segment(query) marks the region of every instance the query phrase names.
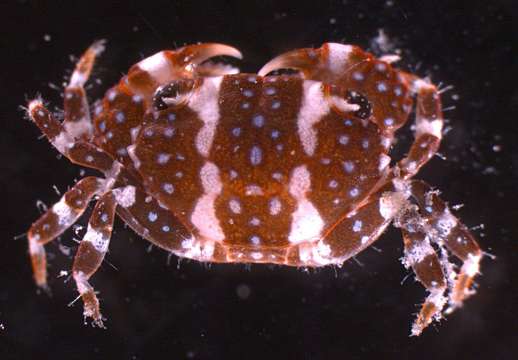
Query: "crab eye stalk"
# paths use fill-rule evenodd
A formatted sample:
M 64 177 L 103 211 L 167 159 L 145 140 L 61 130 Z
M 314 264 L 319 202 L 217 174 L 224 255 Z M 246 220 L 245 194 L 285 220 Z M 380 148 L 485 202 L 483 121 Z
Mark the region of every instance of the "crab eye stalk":
M 188 100 L 191 94 L 194 87 L 194 81 L 189 79 L 185 80 L 174 80 L 166 85 L 159 87 L 156 91 L 153 97 L 153 106 L 156 110 L 160 111 L 172 107 L 179 107 L 185 104 Z
M 359 110 L 355 111 L 354 114 L 357 117 L 361 119 L 366 119 L 370 117 L 372 113 L 372 106 L 366 97 L 359 93 L 355 91 L 347 91 L 346 98 L 347 102 L 351 104 L 355 104 L 359 106 Z

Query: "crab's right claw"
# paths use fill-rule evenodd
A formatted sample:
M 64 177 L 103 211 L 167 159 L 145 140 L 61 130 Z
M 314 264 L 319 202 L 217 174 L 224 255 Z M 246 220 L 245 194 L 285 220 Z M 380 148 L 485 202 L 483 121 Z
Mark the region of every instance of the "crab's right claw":
M 228 56 L 240 59 L 243 58 L 241 52 L 235 48 L 227 45 L 215 43 L 205 43 L 185 46 L 176 50 L 168 50 L 157 53 L 143 60 L 136 64 L 128 71 L 127 82 L 131 90 L 140 94 L 146 99 L 150 99 L 157 88 L 178 79 L 191 79 L 198 75 L 211 76 L 221 74 L 221 67 L 214 67 L 212 72 L 210 67 L 204 66 L 201 64 L 213 57 L 220 56 Z M 196 70 L 200 67 L 200 73 Z
M 191 45 L 183 47 L 175 51 L 171 59 L 178 67 L 183 67 L 189 71 L 195 70 L 196 66 L 213 57 L 220 56 L 227 56 L 242 59 L 242 54 L 238 49 L 224 44 L 214 43 L 207 43 L 203 44 Z

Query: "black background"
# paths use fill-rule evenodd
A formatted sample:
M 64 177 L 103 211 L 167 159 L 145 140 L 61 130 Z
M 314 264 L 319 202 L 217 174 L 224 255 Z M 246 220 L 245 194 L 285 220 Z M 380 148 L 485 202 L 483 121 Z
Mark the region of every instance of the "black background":
M 518 153 L 517 149 L 518 67 L 517 60 L 518 6 L 514 0 L 482 1 L 325 1 L 316 2 L 180 1 L 2 1 L 0 77 L 0 191 L 2 195 L 0 258 L 0 359 L 120 359 L 380 359 L 518 359 L 518 285 L 515 274 L 518 263 Z M 19 237 L 38 216 L 37 199 L 49 205 L 59 199 L 52 186 L 63 192 L 80 177 L 79 169 L 58 156 L 18 107 L 40 92 L 54 110 L 62 106 L 61 91 L 50 88 L 48 82 L 59 86 L 72 69 L 71 54 L 79 55 L 94 39 L 107 38 L 110 44 L 95 69 L 93 79 L 103 79 L 102 85 L 91 81 L 90 99 L 99 98 L 133 63 L 160 50 L 194 42 L 217 41 L 239 47 L 245 56 L 240 69 L 253 72 L 272 57 L 291 48 L 319 46 L 326 41 L 353 43 L 369 49 L 380 28 L 404 51 L 401 67 L 432 78 L 434 82 L 455 87 L 443 97 L 445 107 L 456 106 L 446 114 L 451 127 L 440 150 L 447 160 L 436 157 L 417 175 L 440 189 L 450 204 L 466 204 L 457 214 L 469 226 L 485 225 L 475 231 L 483 248 L 498 258 L 484 258 L 477 294 L 461 309 L 417 338 L 408 338 L 410 324 L 426 292 L 410 277 L 400 284 L 409 273 L 401 266 L 402 242 L 399 232 L 391 228 L 375 245 L 341 267 L 307 271 L 267 265 L 209 265 L 179 260 L 153 247 L 117 222 L 107 258 L 118 270 L 105 262 L 92 281 L 100 295 L 108 329 L 102 330 L 83 325 L 81 303 L 66 307 L 76 296 L 71 280 L 57 275 L 70 267 L 76 246 L 71 230 L 49 246 L 51 297 L 38 293 L 32 281 L 25 238 Z M 399 145 L 409 146 L 409 139 L 404 135 Z

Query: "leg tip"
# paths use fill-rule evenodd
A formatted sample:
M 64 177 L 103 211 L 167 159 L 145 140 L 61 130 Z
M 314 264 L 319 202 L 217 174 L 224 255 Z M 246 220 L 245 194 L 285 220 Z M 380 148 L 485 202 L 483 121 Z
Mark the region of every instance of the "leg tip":
M 36 111 L 44 109 L 44 107 L 43 103 L 41 99 L 32 99 L 34 100 L 30 100 L 28 104 L 28 109 L 29 115 L 31 115 L 32 116 Z
M 107 41 L 106 39 L 98 39 L 100 40 L 96 40 L 89 48 L 96 56 L 98 56 L 105 50 Z
M 52 297 L 52 294 L 51 289 L 46 282 L 46 279 L 42 282 L 35 281 L 38 288 L 38 292 L 40 291 L 44 293 L 49 297 Z
M 104 324 L 104 320 L 106 320 L 107 319 L 103 317 L 101 313 L 97 311 L 97 313 L 93 314 L 87 313 L 87 311 L 85 308 L 84 315 L 84 320 L 85 324 L 87 324 L 87 320 L 88 318 L 92 319 L 91 323 L 92 327 L 95 327 L 103 329 L 107 329 L 107 328 Z
M 410 334 L 410 337 L 415 337 L 420 336 L 423 330 L 423 328 L 419 325 L 416 323 L 415 322 L 412 326 Z
M 106 328 L 103 322 L 104 319 L 101 313 L 98 299 L 93 290 L 89 290 L 81 295 L 84 305 L 84 309 L 83 313 L 85 320 L 89 318 L 92 319 L 92 327 Z

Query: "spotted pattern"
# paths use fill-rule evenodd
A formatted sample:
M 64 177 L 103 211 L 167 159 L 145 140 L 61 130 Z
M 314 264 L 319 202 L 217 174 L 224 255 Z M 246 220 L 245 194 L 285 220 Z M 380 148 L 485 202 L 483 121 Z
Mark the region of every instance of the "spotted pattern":
M 272 246 L 284 246 L 287 242 L 287 236 L 277 236 L 281 234 L 288 234 L 291 226 L 290 216 L 279 216 L 281 212 L 287 215 L 294 210 L 295 202 L 286 189 L 288 178 L 281 175 L 296 165 L 295 157 L 300 150 L 300 143 L 296 137 L 288 137 L 289 133 L 296 133 L 296 117 L 299 109 L 302 84 L 300 80 L 284 76 L 266 80 L 260 77 L 255 77 L 253 82 L 245 75 L 226 76 L 221 85 L 220 99 L 225 99 L 225 107 L 220 108 L 221 117 L 214 143 L 219 148 L 212 151 L 209 157 L 222 171 L 223 192 L 216 202 L 216 212 L 218 218 L 232 221 L 222 221 L 222 227 L 226 237 L 223 243 L 254 247 L 259 245 Z M 240 199 L 240 213 L 233 212 L 228 203 L 234 199 Z M 281 172 L 278 167 L 284 160 L 289 162 Z M 249 104 L 243 109 L 243 103 Z M 238 128 L 240 136 L 236 135 Z
M 210 120 L 215 124 L 207 151 L 200 151 L 199 139 L 207 130 L 208 123 L 199 110 L 194 111 L 188 106 L 148 113 L 149 124 L 141 131 L 136 145 L 129 155 L 151 193 L 160 203 L 175 214 L 201 238 L 220 241 L 227 245 L 248 247 L 265 246 L 283 247 L 295 242 L 314 241 L 363 199 L 385 172 L 379 170 L 380 156 L 388 151 L 382 146 L 381 133 L 375 123 L 363 121 L 353 116 L 345 117 L 325 103 L 323 112 L 313 105 L 305 111 L 311 131 L 300 131 L 303 93 L 309 89 L 320 94 L 322 103 L 327 101 L 319 83 L 311 82 L 305 89 L 304 81 L 293 76 L 254 77 L 252 82 L 248 75 L 231 75 L 205 86 L 201 83 L 199 94 L 195 91 L 189 100 L 191 104 L 203 100 L 215 104 L 225 103 L 225 107 L 212 108 Z M 298 199 L 290 189 L 294 171 L 305 168 L 311 181 L 303 196 Z M 201 178 L 209 163 L 218 173 L 217 182 L 208 187 Z M 314 234 L 305 224 L 312 222 L 323 228 Z M 214 89 L 211 98 L 207 92 L 208 85 Z M 209 192 L 211 186 L 219 191 Z M 308 152 L 308 143 L 314 148 Z M 220 84 L 217 92 L 214 83 Z
M 138 127 L 142 122 L 145 112 L 145 107 L 141 98 L 133 93 L 128 87 L 120 85 L 109 90 L 103 102 L 96 105 L 94 112 L 94 131 L 99 147 L 111 154 L 116 154 L 116 158 L 128 168 L 132 168 L 133 164 L 127 153 L 126 149 L 132 142 L 131 129 Z
M 43 244 L 53 240 L 76 221 L 94 196 L 99 196 L 74 262 L 73 278 L 85 304 L 85 313 L 102 327 L 102 319 L 95 293 L 88 281 L 100 265 L 108 248 L 115 211 L 135 231 L 155 244 L 180 256 L 205 261 L 234 262 L 260 262 L 310 266 L 339 264 L 369 246 L 391 222 L 402 229 L 405 247 L 404 266 L 413 268 L 419 280 L 430 292 L 412 329 L 412 335 L 417 335 L 434 319 L 438 318 L 447 300 L 454 307 L 462 304 L 478 271 L 482 252 L 467 229 L 427 185 L 410 179 L 437 150 L 442 134 L 443 124 L 439 92 L 434 85 L 411 74 L 394 71 L 389 63 L 394 57 L 376 58 L 354 46 L 328 43 L 317 49 L 297 50 L 274 59 L 258 73 L 264 74 L 283 67 L 299 69 L 305 80 L 297 75 L 264 77 L 250 74 L 226 75 L 235 73 L 232 69 L 202 63 L 209 57 L 217 54 L 241 57 L 238 50 L 219 44 L 200 44 L 158 53 L 139 62 L 93 108 L 94 121 L 92 126 L 84 87 L 94 60 L 103 48 L 102 42 L 96 42 L 85 52 L 73 73 L 64 95 L 64 122 L 59 122 L 38 99 L 29 103 L 28 113 L 54 147 L 73 162 L 102 171 L 106 178 L 86 178 L 77 183 L 32 226 L 27 235 L 36 281 L 41 287 L 46 285 L 46 262 Z M 391 159 L 388 155 L 394 132 L 405 122 L 412 107 L 411 93 L 417 95 L 415 139 L 406 157 L 397 164 L 398 172 L 387 173 Z M 449 261 L 438 257 L 431 246 L 434 241 L 444 251 L 449 250 L 463 262 L 458 274 Z M 416 221 L 425 221 L 434 231 L 415 230 Z M 446 298 L 447 279 L 456 279 Z M 413 215 L 415 203 L 420 211 Z

